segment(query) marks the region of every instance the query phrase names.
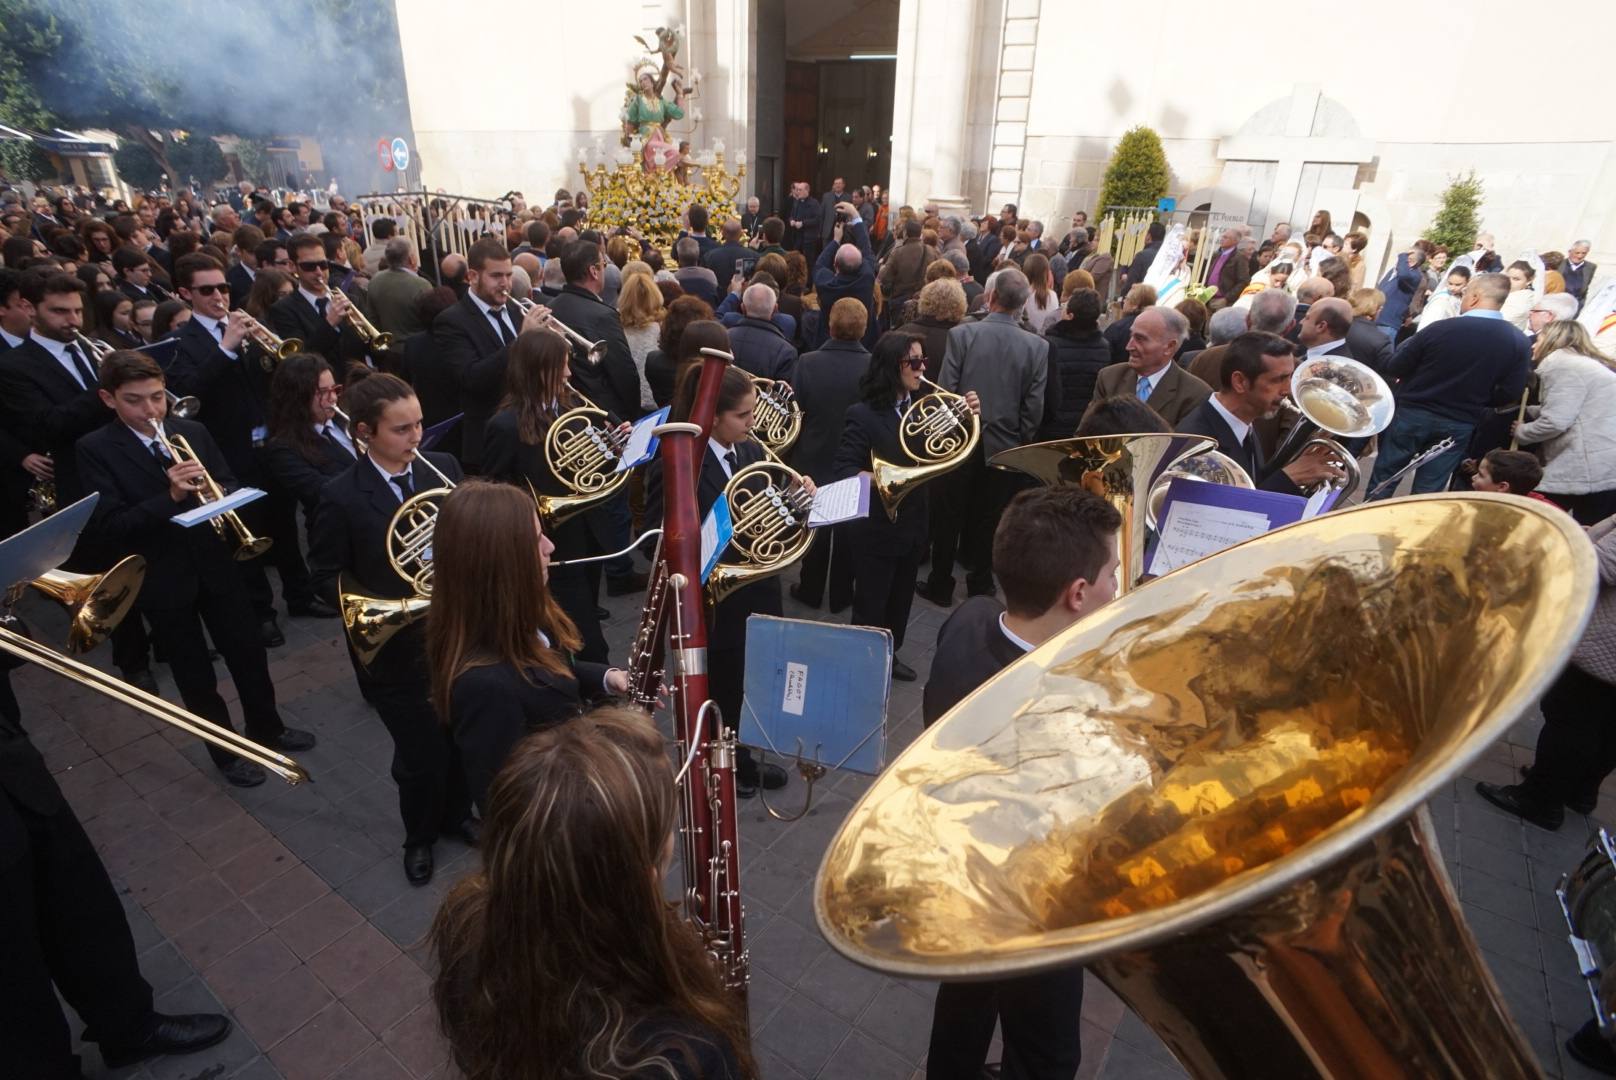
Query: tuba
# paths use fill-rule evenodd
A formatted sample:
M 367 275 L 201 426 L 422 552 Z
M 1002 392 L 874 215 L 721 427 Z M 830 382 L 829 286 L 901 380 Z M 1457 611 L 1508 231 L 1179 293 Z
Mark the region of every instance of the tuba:
M 1133 589 L 1144 569 L 1146 518 L 1152 491 L 1161 476 L 1188 458 L 1216 449 L 1216 441 L 1210 437 L 1167 433 L 1148 433 L 1076 438 L 1024 445 L 1000 452 L 991 459 L 992 466 L 1023 472 L 1048 485 L 1076 483 L 1107 501 L 1121 513 L 1122 525 L 1118 533 L 1118 595 Z
M 221 541 L 234 545 L 234 558 L 238 561 L 247 561 L 265 553 L 272 545 L 272 540 L 266 537 L 257 537 L 233 509 L 210 519 L 211 524 Z M 184 436 L 176 434 L 170 437 L 160 423 L 154 423 L 155 437 L 170 458 L 177 463 L 195 461 L 201 464 L 201 460 Z M 215 480 L 204 470 L 196 496 L 203 503 L 215 501 L 224 497 L 224 493 Z
M 1006 668 L 918 737 L 860 799 L 827 850 L 815 884 L 815 916 L 832 947 L 856 962 L 899 978 L 993 979 L 1082 963 L 1152 1026 L 1192 1077 L 1534 1077 L 1541 1071 L 1470 936 L 1442 865 L 1424 803 L 1499 738 L 1548 686 L 1579 640 L 1597 589 L 1594 550 L 1569 516 L 1508 495 L 1431 495 L 1364 505 L 1267 533 L 1200 561 L 1095 611 Z
M 1346 472 L 1344 479 L 1329 481 L 1324 485 L 1346 493 L 1352 491 L 1361 479 L 1354 455 L 1334 439 L 1318 434 L 1322 431 L 1344 438 L 1362 438 L 1384 431 L 1393 418 L 1395 405 L 1391 389 L 1371 367 L 1342 356 L 1323 356 L 1300 362 L 1293 372 L 1290 395 L 1281 402 L 1284 408 L 1299 415 L 1300 420 L 1283 439 L 1267 467 L 1269 473 L 1279 470 L 1313 446 L 1323 446 Z
M 803 419 L 802 411 L 790 385 L 784 381 L 769 379 L 743 372 L 748 375 L 758 393 L 752 436 L 764 446 L 772 458 L 779 460 L 789 451 L 801 434 Z
M 966 403 L 963 396 L 945 390 L 937 384 L 921 375 L 923 385 L 931 387 L 934 392 L 913 400 L 899 421 L 900 446 L 916 464 L 910 465 L 892 463 L 872 456 L 872 484 L 891 520 L 895 520 L 898 505 L 906 495 L 921 483 L 954 469 L 964 462 L 977 447 L 980 436 L 980 418 Z

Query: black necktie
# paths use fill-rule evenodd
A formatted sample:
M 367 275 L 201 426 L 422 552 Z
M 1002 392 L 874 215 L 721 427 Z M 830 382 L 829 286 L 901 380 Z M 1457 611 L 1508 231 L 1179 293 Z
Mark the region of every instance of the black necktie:
M 160 442 L 154 440 L 149 445 L 152 454 L 158 463 L 160 468 L 165 471 L 173 465 L 173 461 L 166 452 Z
M 68 344 L 66 349 L 78 374 L 82 386 L 86 389 L 93 388 L 97 382 L 96 374 L 79 351 L 76 345 Z
M 738 468 L 738 454 L 733 448 L 724 454 L 724 459 L 728 466 L 732 476 Z
M 503 343 L 508 345 L 514 340 L 515 336 L 511 330 L 505 317 L 504 309 L 500 308 L 489 309 L 488 314 L 494 323 Z
M 398 476 L 389 477 L 390 482 L 397 487 L 402 501 L 408 500 L 413 495 L 413 488 L 410 475 L 408 473 Z
M 329 300 L 329 296 L 321 296 L 316 302 L 317 313 L 322 319 L 325 317 Z

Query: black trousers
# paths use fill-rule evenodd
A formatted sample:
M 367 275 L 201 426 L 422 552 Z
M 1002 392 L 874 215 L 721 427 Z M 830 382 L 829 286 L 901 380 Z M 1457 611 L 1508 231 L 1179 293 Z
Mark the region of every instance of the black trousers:
M 111 656 L 115 665 L 121 672 L 126 674 L 149 668 L 150 664 L 149 639 L 138 601 L 110 635 Z
M 577 654 L 577 659 L 602 663 L 609 663 L 609 650 L 597 613 L 597 605 L 600 564 L 589 564 L 584 566 L 555 568 L 549 572 L 548 586 L 557 603 L 578 629 L 582 639 L 582 645 Z
M 1607 490 L 1578 495 L 1543 492 L 1544 496 L 1567 509 L 1578 523 L 1586 527 L 1594 525 L 1616 513 L 1616 487 Z
M 1595 801 L 1602 781 L 1616 768 L 1616 725 L 1611 724 L 1610 707 L 1616 696 L 1616 687 L 1573 665 L 1568 665 L 1545 694 L 1540 704 L 1545 723 L 1538 737 L 1535 759 L 1522 785 L 1531 801 L 1554 807 L 1580 800 Z
M 921 548 L 917 545 L 904 554 L 873 554 L 854 548 L 851 559 L 854 569 L 854 589 L 851 620 L 853 624 L 886 628 L 892 633 L 894 654 L 902 647 L 913 601 L 921 556 Z
M 233 729 L 228 707 L 219 693 L 203 625 L 224 662 L 236 686 L 249 740 L 267 744 L 278 738 L 285 728 L 276 706 L 275 690 L 268 668 L 267 659 L 243 584 L 236 574 L 214 574 L 200 586 L 194 606 L 142 608 L 156 644 L 162 650 L 186 709 L 222 726 Z M 208 742 L 208 753 L 220 768 L 235 760 L 235 755 Z
M 470 797 L 458 749 L 447 728 L 441 724 L 430 702 L 430 689 L 426 680 L 395 681 L 368 680 L 370 702 L 375 706 L 394 743 L 391 774 L 397 786 L 406 847 L 428 845 L 472 815 Z
M 52 814 L 38 814 L 15 803 L 0 789 L 0 815 L 15 817 L 25 837 L 21 858 L 0 867 L 0 1014 L 6 1018 L 0 1042 L 5 1074 L 42 1080 L 76 1080 L 81 1074 L 77 1057 L 72 1053 L 70 1032 L 52 984 L 87 1026 L 86 1036 L 106 1044 L 134 1044 L 153 1008 L 153 990 L 140 974 L 128 923 L 107 872 L 75 815 L 65 801 Z
M 935 594 L 951 594 L 954 583 L 953 571 L 956 554 L 966 569 L 966 582 L 968 594 L 993 593 L 995 586 L 992 568 L 992 539 L 1003 510 L 1013 496 L 1033 481 L 1021 474 L 989 467 L 980 447 L 970 460 L 938 481 L 931 505 L 931 564 L 926 590 Z
M 990 1047 L 996 1020 L 1002 1028 L 1003 1053 L 1001 1075 L 1006 1080 L 1073 1080 L 1081 1060 L 1080 1027 L 1083 990 L 1083 968 L 1069 967 L 1035 975 L 994 982 L 942 983 L 937 994 L 926 1068 L 927 1080 L 978 1080 Z
M 834 611 L 840 610 L 850 603 L 853 590 L 853 561 L 850 554 L 846 528 L 842 526 L 828 526 L 816 530 L 818 535 L 801 562 L 799 590 L 804 600 L 816 603 L 824 601 L 827 584 L 829 588 L 829 608 Z

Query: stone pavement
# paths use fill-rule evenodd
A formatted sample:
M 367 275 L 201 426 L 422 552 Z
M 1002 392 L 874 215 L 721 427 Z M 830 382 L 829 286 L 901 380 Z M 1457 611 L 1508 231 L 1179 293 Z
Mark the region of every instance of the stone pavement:
M 439 843 L 437 875 L 428 887 L 414 890 L 404 882 L 388 736 L 358 695 L 336 621 L 292 620 L 271 664 L 286 721 L 317 732 L 321 745 L 301 757 L 317 782 L 291 789 L 272 779 L 259 789 L 231 789 L 212 771 L 201 742 L 33 667 L 13 674 L 26 722 L 103 856 L 125 903 L 146 974 L 164 1011 L 229 1010 L 237 1025 L 229 1039 L 209 1052 L 107 1073 L 92 1047 L 84 1050 L 87 1075 L 138 1079 L 453 1077 L 429 1001 L 430 958 L 420 944 L 439 900 L 474 857 L 456 841 Z M 907 1080 L 922 1075 L 934 987 L 872 974 L 834 955 L 814 927 L 810 888 L 822 851 L 868 779 L 846 773 L 828 778 L 810 814 L 791 825 L 770 820 L 756 802 L 742 803 L 742 875 L 752 967 L 751 1009 L 755 1050 L 767 1080 L 804 1077 Z M 1531 754 L 1539 719 L 1529 717 L 1430 805 L 1446 860 L 1472 930 L 1549 1076 L 1594 1076 L 1564 1056 L 1560 1043 L 1590 1015 L 1551 886 L 1581 858 L 1588 822 L 1575 815 L 1554 835 L 1500 815 L 1474 795 L 1474 779 L 1508 782 Z M 1181 1075 L 1162 1045 L 1106 988 L 1091 978 L 1082 1013 L 1083 1077 L 1145 1078 Z M 893 685 L 888 742 L 894 755 L 919 732 L 920 683 Z M 903 657 L 925 677 L 943 610 L 917 600 Z M 607 637 L 623 657 L 638 617 L 638 597 L 611 600 Z M 60 614 L 30 605 L 28 613 L 45 640 L 61 635 Z M 1608 786 L 1594 819 L 1616 821 L 1616 788 Z M 778 801 L 788 813 L 798 805 L 799 782 Z M 787 615 L 811 614 L 787 598 Z M 178 700 L 164 671 L 165 696 Z

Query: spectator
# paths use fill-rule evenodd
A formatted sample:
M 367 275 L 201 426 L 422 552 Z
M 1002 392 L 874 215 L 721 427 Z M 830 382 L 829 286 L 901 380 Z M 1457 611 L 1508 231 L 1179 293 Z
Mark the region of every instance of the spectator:
M 1110 351 L 1097 324 L 1105 306 L 1099 293 L 1091 288 L 1078 288 L 1071 293 L 1062 312 L 1062 318 L 1051 325 L 1046 334 L 1055 375 L 1050 384 L 1059 386 L 1057 394 L 1046 390 L 1044 414 L 1036 439 L 1043 441 L 1072 437 L 1083 414 L 1092 399 L 1096 380 L 1100 371 L 1111 363 Z

